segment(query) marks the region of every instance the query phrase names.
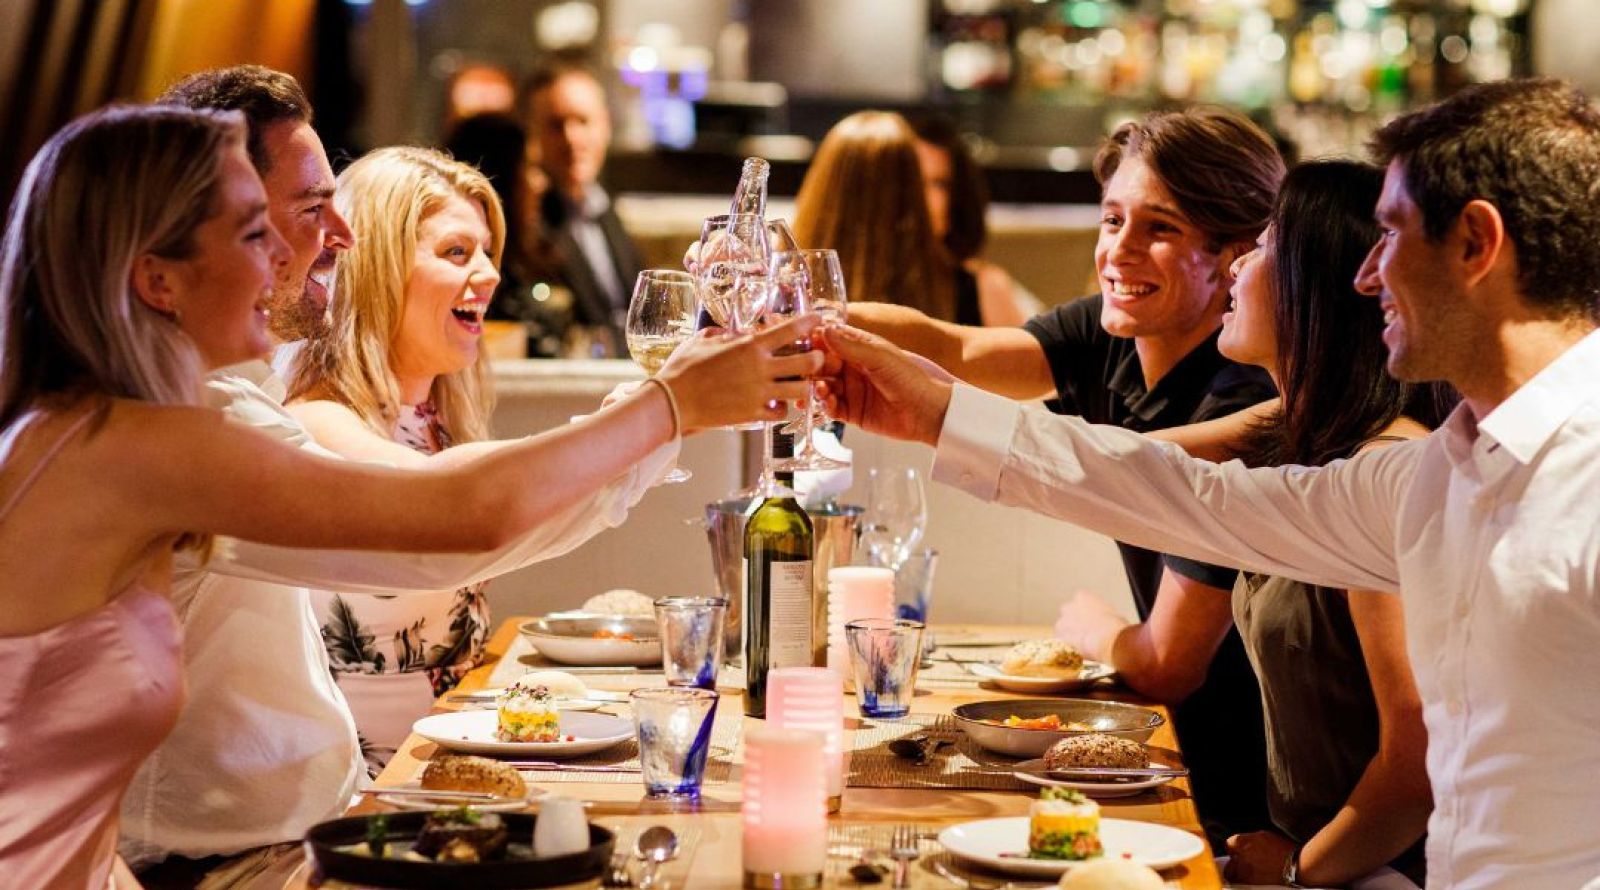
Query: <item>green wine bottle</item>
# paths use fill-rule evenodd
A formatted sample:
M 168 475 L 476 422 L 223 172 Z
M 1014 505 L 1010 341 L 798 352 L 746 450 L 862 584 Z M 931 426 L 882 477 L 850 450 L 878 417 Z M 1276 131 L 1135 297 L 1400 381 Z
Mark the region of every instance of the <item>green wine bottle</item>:
M 776 472 L 775 479 L 785 490 L 775 491 L 763 501 L 746 522 L 744 545 L 747 597 L 745 616 L 746 715 L 765 717 L 767 672 L 774 668 L 811 666 L 812 660 L 813 530 L 810 518 L 795 498 L 792 473 Z M 794 436 L 773 430 L 772 457 L 792 457 Z

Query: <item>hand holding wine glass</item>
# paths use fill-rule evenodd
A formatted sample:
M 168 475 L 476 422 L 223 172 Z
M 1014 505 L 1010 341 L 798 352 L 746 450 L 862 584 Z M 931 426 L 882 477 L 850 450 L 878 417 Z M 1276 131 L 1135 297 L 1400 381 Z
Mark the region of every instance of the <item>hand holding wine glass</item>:
M 770 268 L 771 294 L 768 311 L 771 318 L 799 315 L 813 310 L 814 271 L 823 255 L 832 255 L 833 251 L 810 251 L 797 249 L 773 252 Z M 848 464 L 822 454 L 813 441 L 812 434 L 817 401 L 814 388 L 808 388 L 805 415 L 789 428 L 797 438 L 792 456 L 773 462 L 772 470 L 818 470 L 843 469 Z M 796 351 L 809 350 L 813 345 L 809 341 L 795 344 Z
M 699 307 L 695 282 L 687 273 L 670 270 L 643 270 L 637 276 L 628 311 L 625 334 L 630 355 L 649 375 L 654 376 L 677 349 L 693 335 Z M 689 470 L 675 468 L 661 478 L 666 483 L 684 482 L 693 477 Z

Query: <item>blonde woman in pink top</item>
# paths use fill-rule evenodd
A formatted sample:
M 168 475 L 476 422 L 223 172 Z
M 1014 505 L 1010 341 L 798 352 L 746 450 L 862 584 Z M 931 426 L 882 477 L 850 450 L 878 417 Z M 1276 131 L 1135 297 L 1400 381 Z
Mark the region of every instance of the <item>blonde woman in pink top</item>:
M 227 422 L 219 412 L 194 406 L 200 372 L 262 355 L 267 349 L 263 303 L 286 248 L 266 219 L 262 186 L 244 151 L 242 122 L 237 115 L 160 106 L 104 109 L 69 124 L 43 147 L 23 176 L 0 249 L 0 669 L 9 681 L 0 697 L 0 871 L 9 885 L 42 890 L 98 890 L 112 884 L 117 804 L 135 767 L 169 729 L 182 699 L 177 634 L 165 593 L 174 549 L 208 546 L 211 533 L 281 545 L 460 553 L 495 548 L 607 482 L 678 435 L 722 424 L 780 416 L 772 401 L 798 399 L 818 365 L 819 355 L 774 356 L 773 352 L 815 327 L 814 317 L 741 338 L 703 338 L 685 346 L 648 386 L 579 423 L 426 470 L 383 470 L 318 458 Z

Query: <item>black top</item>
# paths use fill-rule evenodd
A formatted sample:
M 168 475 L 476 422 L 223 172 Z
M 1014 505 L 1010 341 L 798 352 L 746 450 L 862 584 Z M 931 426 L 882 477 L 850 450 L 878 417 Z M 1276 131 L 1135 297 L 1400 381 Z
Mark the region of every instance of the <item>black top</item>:
M 1260 369 L 1236 364 L 1218 353 L 1215 334 L 1195 348 L 1151 388 L 1147 388 L 1133 339 L 1110 336 L 1100 325 L 1102 298 L 1096 295 L 1065 304 L 1028 321 L 1024 327 L 1039 340 L 1051 369 L 1058 397 L 1049 403 L 1052 410 L 1144 433 L 1224 416 L 1276 396 L 1269 376 Z M 1198 807 L 1215 842 L 1219 835 L 1268 828 L 1266 801 L 1266 750 L 1258 686 L 1236 629 L 1228 631 L 1200 688 L 1171 710 Z M 1139 618 L 1149 618 L 1164 567 L 1219 590 L 1217 596 L 1228 596 L 1238 572 L 1234 569 L 1163 556 L 1153 551 L 1118 542 Z
M 540 203 L 541 220 L 551 234 L 560 263 L 560 281 L 572 292 L 574 321 L 606 332 L 612 356 L 627 357 L 622 320 L 626 313 L 628 296 L 643 265 L 638 249 L 623 227 L 621 220 L 610 203 L 594 218 L 604 236 L 622 293 L 620 306 L 606 292 L 568 225 L 578 211 L 557 189 L 549 189 Z
M 967 326 L 982 326 L 983 322 L 976 276 L 966 268 L 958 266 L 955 275 L 955 324 Z

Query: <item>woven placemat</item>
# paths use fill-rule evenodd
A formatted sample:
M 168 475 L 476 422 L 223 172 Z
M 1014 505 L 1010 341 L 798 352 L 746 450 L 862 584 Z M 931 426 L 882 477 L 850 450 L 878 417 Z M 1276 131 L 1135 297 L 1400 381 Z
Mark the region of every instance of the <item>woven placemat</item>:
M 854 731 L 846 782 L 849 787 L 975 789 L 982 790 L 1028 790 L 1034 787 L 1013 776 L 1011 771 L 1018 760 L 991 753 L 975 745 L 959 728 L 950 715 L 913 715 L 905 720 L 896 722 L 869 721 Z M 953 743 L 940 747 L 925 763 L 920 765 L 892 753 L 887 746 L 893 739 L 926 733 Z

